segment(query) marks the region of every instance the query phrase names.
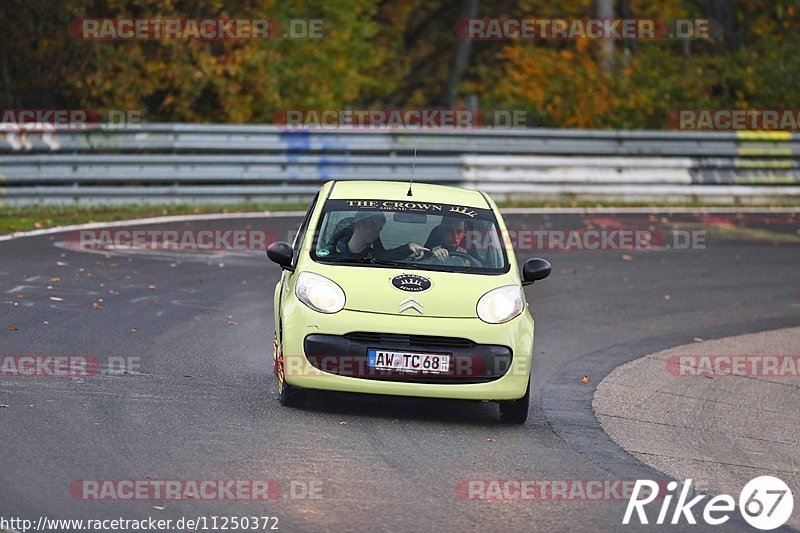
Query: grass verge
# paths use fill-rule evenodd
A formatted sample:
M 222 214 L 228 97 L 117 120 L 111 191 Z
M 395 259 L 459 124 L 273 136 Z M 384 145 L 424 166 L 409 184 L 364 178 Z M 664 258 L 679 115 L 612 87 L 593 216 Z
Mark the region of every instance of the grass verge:
M 209 205 L 134 205 L 86 207 L 80 206 L 43 206 L 5 207 L 0 210 L 0 235 L 21 231 L 92 222 L 101 222 L 161 216 L 212 213 L 228 213 L 254 211 L 272 211 L 305 210 L 308 204 L 273 204 Z

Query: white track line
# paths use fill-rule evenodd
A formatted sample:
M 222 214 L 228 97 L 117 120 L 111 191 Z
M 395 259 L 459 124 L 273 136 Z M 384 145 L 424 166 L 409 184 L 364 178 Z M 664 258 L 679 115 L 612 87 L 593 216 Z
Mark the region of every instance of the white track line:
M 755 206 L 729 207 L 725 206 L 713 207 L 692 207 L 678 206 L 674 207 L 664 206 L 648 207 L 578 207 L 504 208 L 499 209 L 504 214 L 595 214 L 599 213 L 622 214 L 682 214 L 705 213 L 725 214 L 756 213 L 794 214 L 800 212 L 800 207 L 761 207 Z
M 299 217 L 305 215 L 305 211 L 287 211 L 275 212 L 267 211 L 261 212 L 219 213 L 163 216 L 103 222 L 96 222 L 63 226 L 19 232 L 0 236 L 0 242 L 26 237 L 31 237 L 78 230 L 85 230 L 138 225 L 174 223 L 179 222 L 247 218 L 266 218 Z
M 233 219 L 302 217 L 305 211 L 264 211 L 262 212 L 218 213 L 162 216 L 104 222 L 96 222 L 17 232 L 6 235 L 0 235 L 0 242 L 23 238 L 54 234 L 70 231 L 157 224 L 176 223 L 180 222 Z M 500 208 L 502 214 L 596 214 L 600 213 L 619 214 L 680 214 L 703 213 L 728 214 L 751 213 L 792 214 L 800 213 L 800 207 L 591 207 L 537 208 L 529 207 L 527 208 Z

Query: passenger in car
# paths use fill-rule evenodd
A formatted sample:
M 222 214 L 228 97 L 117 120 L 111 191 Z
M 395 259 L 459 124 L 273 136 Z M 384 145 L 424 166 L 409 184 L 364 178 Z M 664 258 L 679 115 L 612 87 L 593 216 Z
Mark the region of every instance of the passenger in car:
M 330 257 L 340 257 L 350 259 L 369 259 L 398 260 L 412 256 L 416 259 L 421 258 L 429 249 L 411 241 L 396 248 L 386 249 L 380 239 L 380 233 L 386 222 L 384 213 L 372 213 L 359 213 L 353 218 L 353 222 L 341 232 L 337 232 L 335 244 L 328 248 Z

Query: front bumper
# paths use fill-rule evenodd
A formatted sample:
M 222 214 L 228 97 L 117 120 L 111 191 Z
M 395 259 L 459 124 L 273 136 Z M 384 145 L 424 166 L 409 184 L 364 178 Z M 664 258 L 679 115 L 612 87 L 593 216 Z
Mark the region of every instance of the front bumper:
M 318 314 L 296 301 L 287 305 L 282 339 L 286 382 L 297 387 L 309 389 L 423 397 L 480 400 L 512 400 L 521 398 L 526 392 L 531 371 L 534 328 L 533 320 L 528 311 L 504 324 L 487 324 L 476 318 L 446 318 L 388 315 L 345 310 L 332 315 Z M 439 338 L 443 335 L 469 340 L 473 346 L 414 346 L 413 350 L 425 353 L 451 353 L 455 358 L 470 359 L 470 365 L 454 366 L 454 375 L 448 377 L 432 375 L 374 375 L 361 375 L 359 358 L 366 358 L 366 348 L 399 349 L 411 350 L 396 341 L 411 336 L 426 336 Z M 352 357 L 346 369 L 339 366 L 340 356 Z M 379 345 L 368 333 L 381 336 Z

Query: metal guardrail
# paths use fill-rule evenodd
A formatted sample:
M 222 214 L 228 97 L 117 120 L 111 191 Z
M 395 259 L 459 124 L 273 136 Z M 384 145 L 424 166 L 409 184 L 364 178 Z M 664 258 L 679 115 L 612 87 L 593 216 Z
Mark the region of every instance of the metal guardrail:
M 414 148 L 418 149 L 415 176 L 418 180 L 484 189 L 503 198 L 665 198 L 690 199 L 710 197 L 755 201 L 759 198 L 800 198 L 800 139 L 788 133 L 558 130 L 546 129 L 416 130 L 363 129 L 295 130 L 263 125 L 150 124 L 141 126 L 88 131 L 30 132 L 7 131 L 0 139 L 0 200 L 6 204 L 63 203 L 267 202 L 306 199 L 327 179 L 408 179 Z
M 293 150 L 309 153 L 412 153 L 417 140 L 421 152 L 444 153 L 594 155 L 715 156 L 738 156 L 743 141 L 764 152 L 789 150 L 791 155 L 800 155 L 800 139 L 783 132 L 707 132 L 540 129 L 449 129 L 407 130 L 345 128 L 306 130 L 287 129 L 269 125 L 146 124 L 142 126 L 82 131 L 59 131 L 54 136 L 58 151 L 73 153 L 167 152 L 260 153 Z M 53 147 L 36 134 L 27 134 L 32 146 L 27 151 L 52 152 Z M 12 151 L 13 138 L 7 137 L 0 141 L 0 152 Z M 14 130 L 9 130 L 10 135 L 17 135 Z

